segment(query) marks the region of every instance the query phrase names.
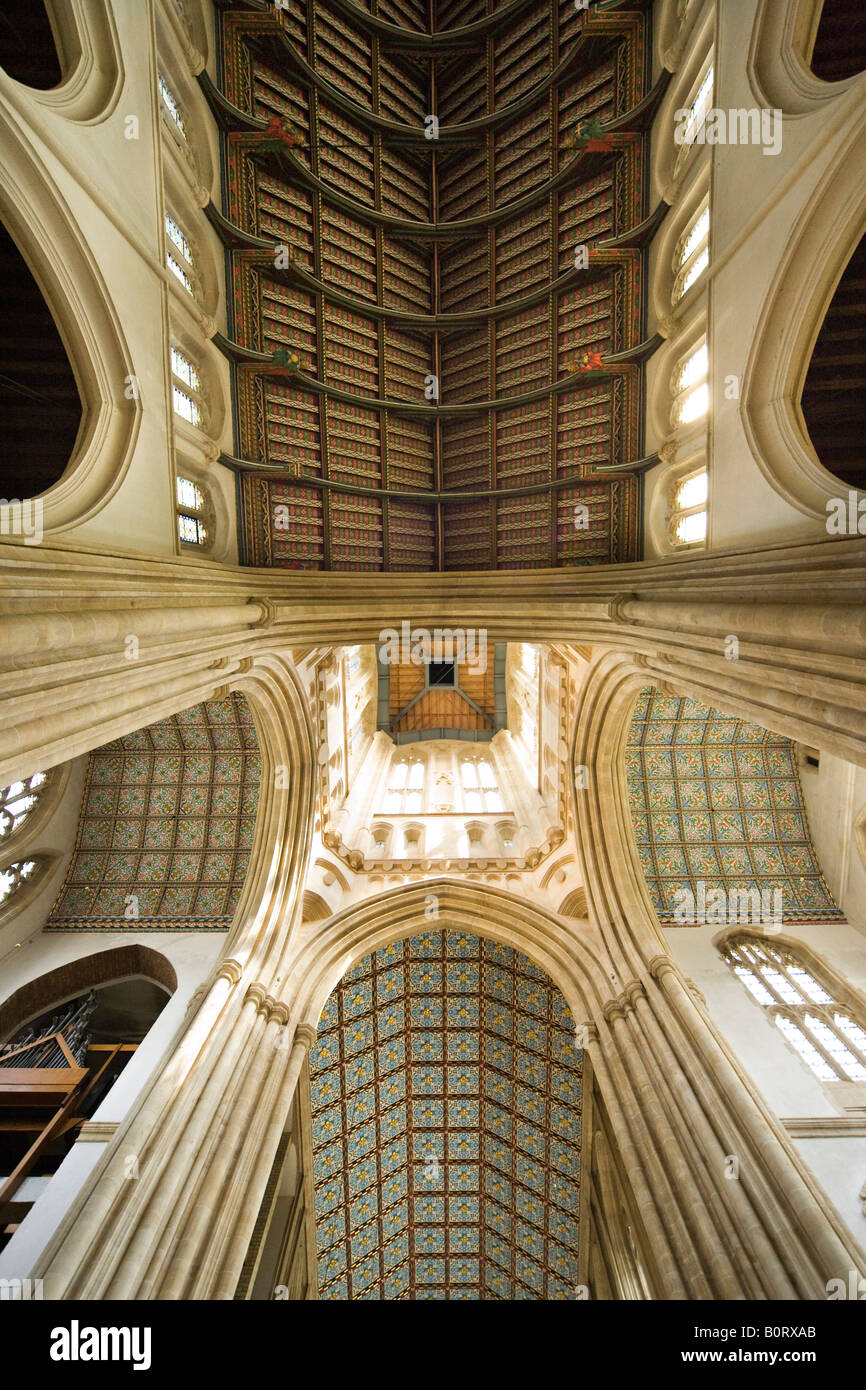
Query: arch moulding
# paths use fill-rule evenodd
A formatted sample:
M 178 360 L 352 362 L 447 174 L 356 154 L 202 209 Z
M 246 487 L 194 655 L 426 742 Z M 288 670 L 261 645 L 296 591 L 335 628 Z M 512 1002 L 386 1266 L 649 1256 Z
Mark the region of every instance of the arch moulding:
M 742 420 L 756 463 L 771 486 L 800 512 L 826 523 L 828 501 L 849 489 L 821 464 L 809 436 L 799 403 L 815 343 L 837 284 L 866 227 L 866 195 L 860 153 L 866 134 L 866 108 L 859 88 L 842 104 L 840 140 L 821 178 L 798 217 L 757 320 L 743 381 Z
M 230 685 L 248 698 L 254 717 L 262 765 L 259 805 L 245 887 L 221 957 L 153 1076 L 121 1124 L 37 1263 L 51 1298 L 232 1298 L 305 1053 L 300 1045 L 286 1051 L 276 1041 L 287 1015 L 274 997 L 284 981 L 288 946 L 301 914 L 302 890 L 311 845 L 314 789 L 313 741 L 307 706 L 289 658 L 271 654 L 256 660 Z M 124 1179 L 124 1154 L 138 1155 L 141 1177 L 133 1184 Z
M 648 1175 L 656 1225 L 665 1233 L 660 1264 L 673 1298 L 825 1299 L 827 1280 L 866 1266 L 866 1257 L 714 1024 L 702 1000 L 674 962 L 649 899 L 631 823 L 624 754 L 636 692 L 648 684 L 670 688 L 628 656 L 608 650 L 593 661 L 580 695 L 573 746 L 573 762 L 590 770 L 586 788 L 574 788 L 575 823 L 590 915 L 622 984 L 620 997 L 607 1006 L 591 1058 L 602 1095 L 615 1095 L 639 1161 Z M 731 1154 L 739 1157 L 739 1181 L 724 1181 L 724 1164 Z M 684 1190 L 704 1199 L 701 1208 L 681 1200 Z

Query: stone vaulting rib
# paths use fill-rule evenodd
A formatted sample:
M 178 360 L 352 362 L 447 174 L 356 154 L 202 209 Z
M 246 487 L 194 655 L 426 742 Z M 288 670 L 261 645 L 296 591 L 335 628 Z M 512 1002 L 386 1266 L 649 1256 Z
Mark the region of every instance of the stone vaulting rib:
M 235 371 L 237 477 L 243 560 L 252 565 L 353 570 L 516 569 L 608 563 L 640 557 L 643 361 L 656 342 L 645 343 L 645 237 L 636 233 L 649 217 L 645 188 L 646 128 L 658 94 L 648 89 L 648 13 L 643 0 L 577 12 L 570 0 L 518 6 L 471 0 L 371 0 L 370 24 L 356 5 L 292 0 L 282 10 L 224 0 L 221 13 L 221 89 L 201 82 L 225 133 L 226 203 L 210 215 L 226 245 L 230 276 L 229 338 L 220 341 Z

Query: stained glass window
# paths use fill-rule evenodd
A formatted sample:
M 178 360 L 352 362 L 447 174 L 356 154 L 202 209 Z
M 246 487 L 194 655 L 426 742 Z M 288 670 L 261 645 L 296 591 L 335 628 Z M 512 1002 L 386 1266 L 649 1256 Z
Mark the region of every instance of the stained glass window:
M 159 92 L 165 107 L 176 128 L 185 139 L 186 134 L 179 106 L 175 97 L 161 73 L 158 79 Z

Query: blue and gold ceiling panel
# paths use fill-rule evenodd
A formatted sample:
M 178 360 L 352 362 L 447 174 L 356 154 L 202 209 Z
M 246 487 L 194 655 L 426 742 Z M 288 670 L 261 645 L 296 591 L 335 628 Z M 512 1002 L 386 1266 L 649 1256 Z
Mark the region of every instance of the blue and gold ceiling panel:
M 732 896 L 757 891 L 770 915 L 791 922 L 844 921 L 824 880 L 811 837 L 791 740 L 686 699 L 668 697 L 651 688 L 638 696 L 628 738 L 626 769 L 634 833 L 650 896 L 662 925 L 697 925 L 683 919 L 683 904 L 703 905 L 704 919 L 724 925 L 724 903 L 741 913 L 748 900 Z
M 320 1297 L 327 1299 L 570 1299 L 578 1280 L 582 1056 L 575 1046 L 574 1021 L 560 992 L 541 969 L 509 947 L 457 931 L 435 931 L 390 945 L 353 966 L 326 1003 L 310 1062 Z
M 89 755 L 75 850 L 62 888 L 45 930 L 228 930 L 243 886 L 253 838 L 262 765 L 251 712 L 245 697 L 234 692 L 227 700 L 206 702 L 104 745 Z

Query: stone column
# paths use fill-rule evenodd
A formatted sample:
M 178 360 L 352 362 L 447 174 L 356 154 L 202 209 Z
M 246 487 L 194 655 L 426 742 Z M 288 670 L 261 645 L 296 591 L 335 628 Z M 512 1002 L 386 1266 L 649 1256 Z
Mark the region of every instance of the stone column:
M 716 1298 L 819 1299 L 826 1296 L 826 1281 L 866 1267 L 866 1257 L 828 1204 L 816 1181 L 687 986 L 669 954 L 648 898 L 632 832 L 622 755 L 634 697 L 648 677 L 629 657 L 607 652 L 596 659 L 580 694 L 573 759 L 589 769 L 589 787 L 574 792 L 578 839 L 592 921 L 608 959 L 600 1002 L 589 1001 L 598 1040 L 590 1042 L 590 1054 L 619 1145 L 634 1153 L 647 1185 L 636 1191 L 655 1248 L 654 1232 L 664 1230 L 661 1276 L 668 1297 Z
M 199 1007 L 173 1045 L 163 1067 L 117 1131 L 98 1166 L 38 1263 L 50 1298 L 123 1299 L 232 1297 L 306 1050 L 315 1032 L 309 1027 L 296 1028 L 280 995 L 288 983 L 286 961 L 298 920 L 312 834 L 314 757 L 306 703 L 287 663 L 263 657 L 240 683 L 254 710 L 262 760 L 260 806 L 244 891 L 226 944 L 227 956 L 216 969 Z

